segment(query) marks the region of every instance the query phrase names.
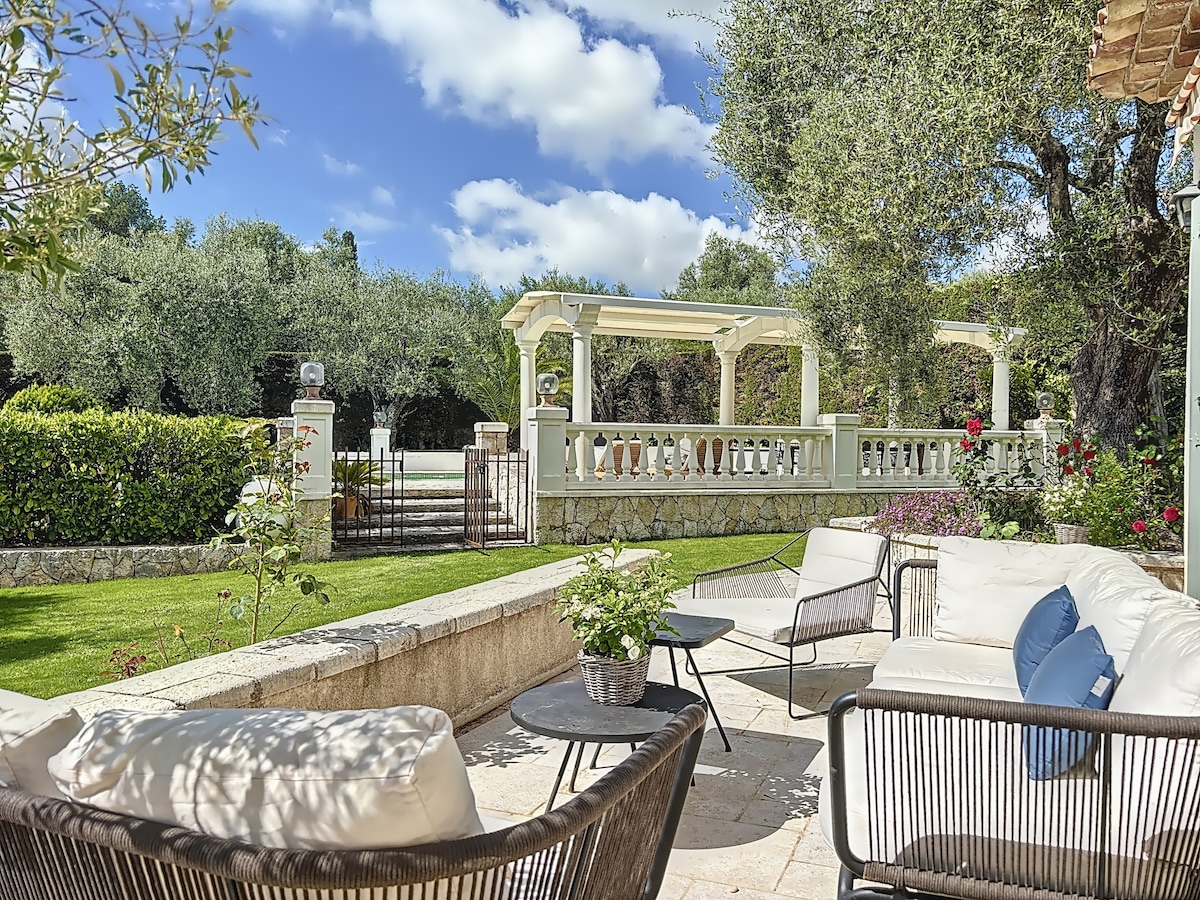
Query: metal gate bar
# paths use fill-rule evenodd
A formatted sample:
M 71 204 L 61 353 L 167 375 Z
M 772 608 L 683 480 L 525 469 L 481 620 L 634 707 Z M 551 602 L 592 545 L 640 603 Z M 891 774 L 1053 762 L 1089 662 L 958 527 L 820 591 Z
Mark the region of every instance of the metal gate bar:
M 332 534 L 336 544 L 357 546 L 405 544 L 405 512 L 404 449 L 400 448 L 392 452 L 382 452 L 373 456 L 369 453 L 345 451 L 334 454 L 334 491 L 342 495 L 333 499 Z
M 510 451 L 498 454 L 489 453 L 485 448 L 470 446 L 464 448 L 464 542 L 471 547 L 482 549 L 491 541 L 531 541 L 532 505 L 530 501 L 530 476 L 527 453 L 523 451 Z

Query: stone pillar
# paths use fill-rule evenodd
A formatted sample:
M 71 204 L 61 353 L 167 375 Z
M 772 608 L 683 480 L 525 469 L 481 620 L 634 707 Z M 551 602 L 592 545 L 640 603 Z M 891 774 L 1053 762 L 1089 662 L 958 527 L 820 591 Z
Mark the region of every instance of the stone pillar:
M 529 440 L 527 411 L 537 405 L 536 386 L 536 353 L 539 341 L 522 341 L 517 343 L 519 353 L 520 375 L 520 408 L 519 413 L 521 449 L 529 450 L 531 446 Z
M 720 364 L 720 399 L 718 424 L 724 426 L 731 426 L 735 424 L 735 415 L 734 408 L 736 361 L 738 356 L 738 351 L 722 351 L 717 353 Z
M 391 429 L 384 427 L 378 427 L 370 429 L 370 452 L 372 460 L 378 460 L 387 456 L 391 448 Z
M 279 440 L 283 440 L 292 436 L 295 431 L 295 421 L 293 417 L 279 417 L 276 421 L 277 432 Z
M 1009 397 L 1010 365 L 1007 355 L 1007 348 L 1001 348 L 993 352 L 993 368 L 991 414 L 994 430 L 1005 431 L 1009 429 Z
M 817 424 L 822 427 L 829 427 L 832 431 L 831 441 L 826 444 L 826 452 L 823 457 L 825 478 L 829 479 L 831 490 L 853 491 L 857 489 L 857 482 L 861 467 L 861 451 L 858 438 L 858 429 L 861 422 L 861 416 L 852 414 L 823 414 L 818 417 Z
M 819 358 L 816 348 L 810 345 L 803 345 L 802 350 L 802 361 L 801 408 L 800 425 L 804 427 L 814 427 L 817 423 L 819 412 Z
M 301 509 L 302 524 L 314 530 L 302 552 L 303 559 L 312 560 L 328 559 L 331 554 L 331 535 L 328 524 L 333 487 L 332 476 L 334 402 L 321 399 L 303 398 L 292 403 L 292 411 L 297 434 L 304 434 L 308 445 L 297 453 L 297 460 L 309 462 L 308 471 L 297 480 L 297 489 L 302 492 L 298 502 Z
M 509 425 L 505 422 L 476 422 L 474 425 L 475 447 L 485 449 L 489 455 L 499 455 L 507 453 L 508 443 Z
M 591 355 L 591 343 L 592 325 L 576 324 L 573 331 L 572 407 L 572 418 L 576 424 L 590 424 L 592 420 Z
M 565 408 L 552 407 L 536 407 L 526 412 L 531 444 L 530 461 L 532 468 L 532 483 L 534 492 L 551 491 L 564 491 L 566 487 L 566 449 L 567 445 L 566 428 L 568 412 Z

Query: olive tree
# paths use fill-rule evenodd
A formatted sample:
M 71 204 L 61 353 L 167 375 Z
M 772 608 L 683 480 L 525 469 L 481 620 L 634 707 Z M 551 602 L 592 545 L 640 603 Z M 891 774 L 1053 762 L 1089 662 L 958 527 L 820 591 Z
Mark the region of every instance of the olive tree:
M 211 8 L 199 16 L 189 4 L 171 18 L 154 11 L 142 16 L 123 0 L 3 0 L 0 22 L 0 239 L 3 270 L 30 273 L 42 283 L 80 269 L 66 237 L 105 207 L 101 185 L 127 172 L 140 172 L 147 183 L 169 191 L 177 179 L 205 171 L 211 161 L 210 148 L 227 124 L 237 126 L 253 141 L 253 129 L 261 118 L 256 98 L 242 93 L 238 85 L 249 73 L 230 62 L 233 29 L 220 24 L 229 0 L 212 0 Z M 95 109 L 65 87 L 73 77 L 79 83 L 111 81 L 113 107 L 97 122 Z
M 811 260 L 798 296 L 828 348 L 865 348 L 880 382 L 919 384 L 936 362 L 929 351 L 936 286 L 983 264 L 1011 273 L 1021 300 L 1012 309 L 1031 320 L 1045 311 L 1086 324 L 1070 365 L 1078 427 L 1124 445 L 1138 425 L 1159 410 L 1160 345 L 1182 303 L 1183 235 L 1166 214 L 1164 198 L 1184 174 L 1166 170 L 1164 105 L 1107 101 L 1085 87 L 1095 0 L 963 0 L 952 4 L 923 0 L 883 8 L 863 0 L 731 0 L 711 57 L 715 72 L 709 88 L 721 105 L 713 146 L 771 237 Z

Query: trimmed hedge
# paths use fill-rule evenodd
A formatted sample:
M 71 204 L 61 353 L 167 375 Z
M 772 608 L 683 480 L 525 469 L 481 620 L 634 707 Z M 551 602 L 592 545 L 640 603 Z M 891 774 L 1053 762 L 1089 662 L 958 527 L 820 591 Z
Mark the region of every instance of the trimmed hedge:
M 245 479 L 246 451 L 236 432 L 237 422 L 227 417 L 170 417 L 137 412 L 108 413 L 97 410 L 51 415 L 6 412 L 0 416 L 0 540 L 6 545 L 157 544 L 202 542 L 224 528 L 224 517 L 236 502 Z
M 80 413 L 93 409 L 103 408 L 99 400 L 86 390 L 58 384 L 36 384 L 17 391 L 4 405 L 4 413 L 25 412 L 35 412 L 45 414 L 56 414 L 70 412 Z

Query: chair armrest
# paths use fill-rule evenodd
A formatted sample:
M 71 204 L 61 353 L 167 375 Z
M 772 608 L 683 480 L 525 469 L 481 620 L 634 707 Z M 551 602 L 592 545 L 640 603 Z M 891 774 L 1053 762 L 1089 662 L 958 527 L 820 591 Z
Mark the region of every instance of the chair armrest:
M 874 609 L 877 592 L 876 588 L 882 579 L 877 575 L 828 590 L 802 596 L 797 601 L 791 638 L 793 645 L 870 630 L 874 615 Z M 810 607 L 816 608 L 806 618 L 806 613 Z
M 892 611 L 893 639 L 899 639 L 901 630 L 901 622 L 900 599 L 902 595 L 903 578 L 906 572 L 912 572 L 916 576 L 916 570 L 937 570 L 937 559 L 923 559 L 915 558 L 903 561 L 896 567 L 893 578 L 893 587 L 889 597 Z M 931 624 L 932 614 L 933 588 L 927 583 L 928 579 L 919 579 L 915 577 L 910 579 L 913 583 L 909 594 L 913 601 L 909 606 L 914 610 L 919 608 L 927 612 L 925 618 L 929 619 Z M 910 626 L 916 617 L 910 615 Z

